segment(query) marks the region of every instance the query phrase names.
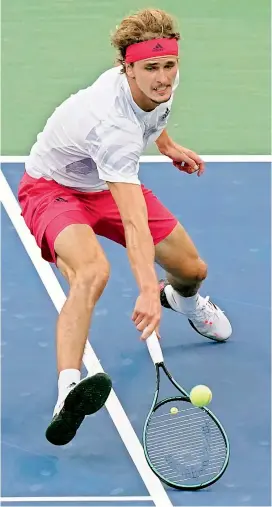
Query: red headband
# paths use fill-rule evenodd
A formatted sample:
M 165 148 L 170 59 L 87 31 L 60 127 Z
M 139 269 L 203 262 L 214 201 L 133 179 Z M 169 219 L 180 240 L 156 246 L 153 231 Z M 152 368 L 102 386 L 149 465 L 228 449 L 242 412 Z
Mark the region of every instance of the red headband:
M 136 62 L 136 61 L 158 57 L 165 56 L 173 55 L 178 56 L 178 44 L 176 39 L 162 38 L 157 39 L 153 39 L 138 43 L 133 44 L 129 46 L 126 51 L 125 62 L 128 63 Z

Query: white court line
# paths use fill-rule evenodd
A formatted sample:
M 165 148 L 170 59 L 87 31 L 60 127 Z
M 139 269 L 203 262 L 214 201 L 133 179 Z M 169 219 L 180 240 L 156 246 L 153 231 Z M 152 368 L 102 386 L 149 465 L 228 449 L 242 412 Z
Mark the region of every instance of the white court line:
M 272 163 L 272 155 L 263 155 L 202 155 L 201 156 L 205 162 L 226 163 L 240 163 L 238 162 L 247 163 L 253 162 L 258 163 L 262 162 L 265 163 Z M 160 155 L 154 156 L 150 155 L 140 156 L 140 163 L 158 163 L 171 162 L 170 158 Z M 23 163 L 27 160 L 27 156 L 0 156 L 0 163 Z
M 1 170 L 0 171 L 0 199 L 24 246 L 52 301 L 59 313 L 65 302 L 66 297 L 49 263 L 48 263 L 41 258 L 40 250 L 37 246 L 33 236 L 30 233 L 23 219 L 20 214 L 21 210 L 19 205 Z M 141 444 L 118 398 L 113 389 L 106 403 L 106 407 L 142 479 L 156 507 L 172 507 L 172 504 L 164 488 L 159 480 L 151 470 L 147 464 Z M 87 370 L 91 374 L 104 371 L 89 342 L 87 341 L 84 354 L 83 361 Z
M 152 498 L 147 496 L 138 496 L 140 497 L 132 496 L 120 496 L 116 497 L 110 496 L 105 497 L 99 496 L 92 496 L 88 497 L 87 496 L 83 497 L 0 497 L 1 502 L 13 503 L 24 502 L 22 503 L 31 502 L 36 502 L 40 503 L 47 502 L 110 502 L 114 503 L 119 502 L 152 502 Z

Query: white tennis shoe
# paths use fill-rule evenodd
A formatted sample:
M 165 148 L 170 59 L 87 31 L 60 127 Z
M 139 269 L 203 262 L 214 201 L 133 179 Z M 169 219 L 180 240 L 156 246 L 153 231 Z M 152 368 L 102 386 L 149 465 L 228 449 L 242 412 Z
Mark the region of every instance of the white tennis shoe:
M 226 341 L 232 333 L 232 328 L 230 323 L 223 311 L 210 300 L 208 296 L 204 298 L 199 294 L 196 303 L 196 308 L 192 311 L 185 312 L 180 312 L 188 318 L 190 324 L 196 332 L 210 339 L 217 341 Z M 168 301 L 166 294 L 165 289 L 169 284 L 166 280 L 160 280 L 160 297 L 162 306 L 173 310 Z
M 192 312 L 186 314 L 190 324 L 196 332 L 206 337 L 216 341 L 225 341 L 231 336 L 232 332 L 232 328 L 230 323 L 228 319 L 222 310 L 210 300 L 208 296 L 204 298 L 199 295 L 197 301 L 196 309 Z

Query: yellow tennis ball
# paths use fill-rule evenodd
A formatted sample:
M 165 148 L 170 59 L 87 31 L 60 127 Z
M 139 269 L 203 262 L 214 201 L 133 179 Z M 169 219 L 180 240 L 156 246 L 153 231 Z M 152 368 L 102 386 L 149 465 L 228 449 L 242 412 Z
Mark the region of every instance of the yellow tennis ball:
M 191 390 L 190 395 L 190 399 L 192 404 L 198 407 L 202 407 L 207 405 L 211 402 L 212 398 L 212 393 L 208 386 L 202 385 L 197 385 Z
M 171 414 L 177 414 L 178 412 L 178 408 L 174 407 L 172 407 L 170 411 Z

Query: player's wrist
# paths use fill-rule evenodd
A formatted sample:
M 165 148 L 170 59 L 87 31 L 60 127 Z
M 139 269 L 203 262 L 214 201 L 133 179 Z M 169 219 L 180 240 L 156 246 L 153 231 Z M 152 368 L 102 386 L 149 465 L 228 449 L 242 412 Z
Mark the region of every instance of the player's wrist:
M 155 295 L 159 295 L 160 290 L 159 289 L 159 284 L 157 278 L 155 278 L 155 280 L 151 282 L 147 283 L 146 281 L 142 284 L 140 286 L 140 292 L 146 295 L 150 296 Z
M 175 142 L 171 140 L 161 148 L 159 150 L 161 154 L 172 159 L 173 148 L 174 150 L 176 147 Z
M 159 150 L 162 154 L 167 156 L 167 152 L 173 147 L 175 143 L 174 142 L 168 134 L 166 130 L 165 129 L 156 141 L 157 146 Z

